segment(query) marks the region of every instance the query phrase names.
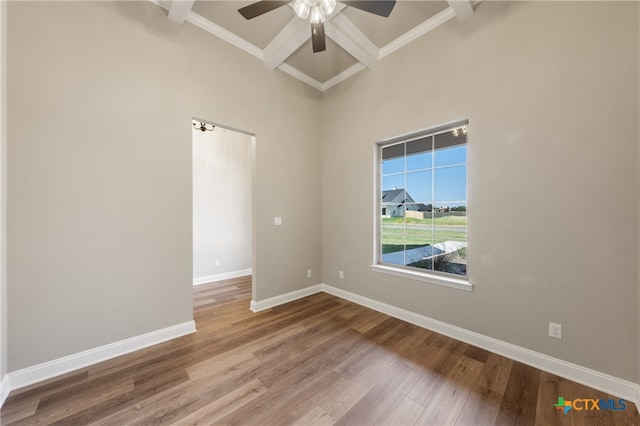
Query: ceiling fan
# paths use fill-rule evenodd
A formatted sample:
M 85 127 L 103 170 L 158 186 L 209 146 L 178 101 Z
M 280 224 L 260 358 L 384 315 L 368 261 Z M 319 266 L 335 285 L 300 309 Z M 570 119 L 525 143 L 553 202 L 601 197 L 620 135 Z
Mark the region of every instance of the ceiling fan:
M 279 1 L 263 0 L 251 4 L 238 10 L 243 17 L 248 20 L 269 12 L 287 4 L 293 3 L 293 9 L 298 16 L 303 19 L 309 19 L 311 26 L 313 53 L 326 50 L 324 24 L 325 17 L 333 12 L 336 6 L 336 0 L 291 0 Z M 379 16 L 388 17 L 395 6 L 396 0 L 371 0 L 369 1 L 340 1 L 344 4 Z

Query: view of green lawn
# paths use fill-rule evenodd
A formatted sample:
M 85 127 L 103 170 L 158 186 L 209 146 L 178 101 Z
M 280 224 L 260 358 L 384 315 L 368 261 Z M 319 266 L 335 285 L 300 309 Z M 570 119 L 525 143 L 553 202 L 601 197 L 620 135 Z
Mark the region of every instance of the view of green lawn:
M 426 225 L 447 226 L 467 226 L 467 216 L 442 216 L 444 217 L 428 218 L 423 219 L 398 217 L 394 218 L 386 217 L 382 218 L 382 225 L 389 224 L 407 224 Z
M 466 217 L 462 216 L 447 216 L 433 219 L 401 218 L 382 218 L 382 254 L 392 253 L 397 251 L 408 250 L 415 248 L 447 241 L 466 241 Z

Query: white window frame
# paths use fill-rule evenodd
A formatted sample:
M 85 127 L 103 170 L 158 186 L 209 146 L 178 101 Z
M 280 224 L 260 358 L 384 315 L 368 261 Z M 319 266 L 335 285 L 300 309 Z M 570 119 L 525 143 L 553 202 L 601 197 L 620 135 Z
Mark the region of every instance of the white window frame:
M 397 143 L 405 142 L 456 127 L 469 127 L 469 119 L 463 119 L 398 136 L 380 141 L 374 144 L 374 206 L 373 210 L 374 220 L 373 262 L 370 266 L 372 271 L 447 287 L 471 292 L 473 288 L 468 272 L 466 277 L 457 277 L 453 275 L 424 269 L 382 264 L 381 241 L 381 217 L 382 201 L 380 195 L 382 191 L 381 172 L 382 148 Z M 467 140 L 467 217 L 469 217 L 469 145 Z M 467 219 L 467 259 L 469 255 L 469 223 Z M 467 138 L 470 136 L 467 129 Z

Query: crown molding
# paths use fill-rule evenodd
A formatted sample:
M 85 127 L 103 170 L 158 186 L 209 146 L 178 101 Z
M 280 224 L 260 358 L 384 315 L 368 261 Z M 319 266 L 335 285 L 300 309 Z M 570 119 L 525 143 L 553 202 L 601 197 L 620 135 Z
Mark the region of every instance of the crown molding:
M 277 68 L 286 73 L 316 89 L 320 91 L 324 91 L 324 84 L 316 80 L 304 73 L 300 71 L 296 68 L 284 62 L 277 67 Z
M 361 71 L 372 67 L 380 60 L 456 16 L 460 19 L 469 15 L 469 8 L 473 14 L 473 5 L 479 4 L 481 0 L 448 0 L 449 7 L 386 45 L 379 49 L 345 16 L 338 13 L 345 7 L 341 4 L 327 21 L 332 22 L 326 29 L 327 35 L 360 62 L 355 64 L 323 83 L 318 81 L 294 67 L 284 62 L 290 55 L 310 38 L 310 34 L 305 29 L 307 22 L 294 17 L 270 43 L 264 50 L 196 13 L 189 8 L 184 19 L 207 32 L 262 60 L 269 69 L 278 69 L 322 92 L 342 82 Z M 183 3 L 183 1 L 148 0 L 171 13 L 175 3 Z M 192 3 L 188 0 L 184 3 Z
M 200 15 L 190 10 L 186 15 L 185 20 L 213 35 L 256 57 L 261 60 L 264 60 L 264 54 L 263 50 L 233 33 L 217 25 Z M 172 5 L 166 1 L 160 0 L 148 0 L 161 8 L 168 11 Z
M 323 91 L 323 92 L 336 85 L 346 80 L 361 71 L 367 69 L 362 63 L 358 62 L 340 73 L 332 78 L 321 84 L 321 88 L 319 90 Z
M 192 11 L 187 14 L 186 21 L 191 23 L 217 37 L 264 61 L 264 51 L 251 43 L 231 32 L 216 24 L 215 24 L 202 16 Z
M 399 37 L 380 49 L 379 52 L 378 59 L 381 59 L 406 45 L 446 22 L 455 16 L 454 11 L 450 7 L 435 15 L 426 21 Z

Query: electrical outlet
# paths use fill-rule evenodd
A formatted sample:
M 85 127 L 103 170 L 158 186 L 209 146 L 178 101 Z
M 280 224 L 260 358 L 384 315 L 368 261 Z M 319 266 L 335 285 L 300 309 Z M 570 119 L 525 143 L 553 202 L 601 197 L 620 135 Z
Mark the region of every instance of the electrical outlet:
M 344 273 L 343 271 L 339 271 L 339 277 L 340 279 L 344 279 Z
M 312 276 L 312 271 L 313 270 L 309 269 L 307 271 L 307 278 L 311 278 Z
M 216 267 L 217 266 L 220 266 L 220 261 L 218 258 L 215 262 Z
M 559 339 L 563 338 L 562 337 L 562 326 L 563 325 L 550 322 L 549 325 L 549 336 Z

